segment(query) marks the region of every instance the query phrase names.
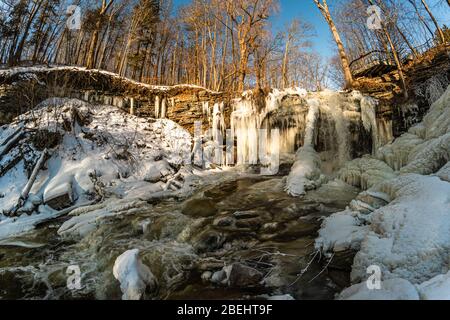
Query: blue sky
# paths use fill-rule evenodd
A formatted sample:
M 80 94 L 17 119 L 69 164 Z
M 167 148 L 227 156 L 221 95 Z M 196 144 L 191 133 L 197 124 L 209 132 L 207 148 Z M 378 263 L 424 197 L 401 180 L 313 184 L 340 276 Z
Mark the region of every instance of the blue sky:
M 312 0 L 280 0 L 280 10 L 277 16 L 272 17 L 271 21 L 274 29 L 277 30 L 284 27 L 284 26 L 295 18 L 299 18 L 310 23 L 314 26 L 317 36 L 312 38 L 313 45 L 313 49 L 325 57 L 329 57 L 335 54 L 336 50 L 335 45 L 332 41 L 331 35 L 328 26 Z M 429 4 L 440 23 L 447 23 L 450 27 L 450 10 L 446 4 L 438 5 L 439 2 L 444 2 L 441 0 L 428 0 L 427 3 Z M 174 0 L 175 7 L 176 6 L 189 3 L 191 0 Z M 331 0 L 327 2 L 331 5 L 336 0 Z

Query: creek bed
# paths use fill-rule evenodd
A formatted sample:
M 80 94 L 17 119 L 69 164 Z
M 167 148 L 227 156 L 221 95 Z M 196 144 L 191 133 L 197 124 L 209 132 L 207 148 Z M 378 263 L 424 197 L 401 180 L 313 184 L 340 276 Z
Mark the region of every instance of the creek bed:
M 152 204 L 131 214 L 118 216 L 101 221 L 95 231 L 81 239 L 62 238 L 56 232 L 66 217 L 46 223 L 29 233 L 0 243 L 0 299 L 121 299 L 120 283 L 114 278 L 112 270 L 116 258 L 126 250 L 137 248 L 143 261 L 158 279 L 158 289 L 153 292 L 145 292 L 144 299 L 260 299 L 275 295 L 289 294 L 296 299 L 333 299 L 334 295 L 349 284 L 349 261 L 340 266 L 324 269 L 327 261 L 314 250 L 314 242 L 323 217 L 343 209 L 357 194 L 359 190 L 340 183 L 329 183 L 301 198 L 292 198 L 283 191 L 283 177 L 266 177 L 254 176 L 226 182 L 203 188 L 184 201 L 166 200 Z M 238 263 L 257 271 L 263 278 L 254 283 L 243 274 L 238 275 L 244 286 L 234 283 L 218 283 L 210 280 L 212 274 L 233 263 Z M 79 266 L 81 273 L 81 289 L 71 290 L 67 288 L 67 280 L 70 275 L 66 273 L 68 266 Z

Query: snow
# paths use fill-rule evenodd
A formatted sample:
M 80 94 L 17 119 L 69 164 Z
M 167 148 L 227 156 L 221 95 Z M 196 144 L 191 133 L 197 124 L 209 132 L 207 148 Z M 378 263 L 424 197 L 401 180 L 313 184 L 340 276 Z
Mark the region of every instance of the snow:
M 321 174 L 320 165 L 320 160 L 319 156 L 312 146 L 303 146 L 297 152 L 295 162 L 288 177 L 287 177 L 285 190 L 292 196 L 299 196 L 304 195 L 306 191 L 314 189 L 321 185 L 325 180 L 325 176 Z
M 66 210 L 57 211 L 45 205 L 40 205 L 36 212 L 30 215 L 24 215 L 20 217 L 4 217 L 0 219 L 0 240 L 6 239 L 11 237 L 17 235 L 28 232 L 34 229 L 36 225 L 57 218 L 62 215 L 66 214 L 72 210 L 76 208 L 76 206 L 65 209 Z
M 359 221 L 357 212 L 348 209 L 345 211 L 331 216 L 325 220 L 319 232 L 319 236 L 316 240 L 316 246 L 324 251 L 332 251 L 337 252 L 349 249 L 357 250 L 360 248 L 360 244 L 369 230 L 369 226 L 364 226 L 361 221 Z
M 348 183 L 368 190 L 359 195 L 346 210 L 337 213 L 325 219 L 316 242 L 316 248 L 325 252 L 351 249 L 357 252 L 353 262 L 351 280 L 354 285 L 342 293 L 340 298 L 349 299 L 439 299 L 448 299 L 450 290 L 449 272 L 450 236 L 450 185 L 449 181 L 450 139 L 450 86 L 443 96 L 432 105 L 423 122 L 412 128 L 405 134 L 392 143 L 378 150 L 377 156 L 380 160 L 368 156 L 351 161 L 339 172 L 338 177 Z M 376 291 L 366 289 L 367 268 L 372 265 L 378 265 L 382 272 L 383 289 Z M 412 285 L 416 285 L 415 294 Z
M 120 286 L 123 294 L 122 300 L 140 300 L 142 296 L 145 293 L 147 286 L 154 290 L 158 284 L 155 277 L 147 266 L 143 264 L 139 257 L 139 249 L 134 249 L 125 252 L 116 259 L 113 269 L 114 277 L 120 282 Z
M 413 284 L 408 281 L 403 279 L 395 278 L 396 279 L 391 279 L 381 282 L 381 289 L 368 289 L 367 283 L 361 283 L 350 287 L 346 289 L 339 295 L 338 299 L 341 300 L 419 300 L 419 296 L 417 291 Z
M 18 117 L 12 124 L 3 127 L 0 133 L 0 141 L 5 141 L 17 128 L 26 127 L 22 140 L 9 151 L 1 160 L 6 161 L 17 155 L 24 154 L 25 159 L 20 161 L 0 178 L 0 211 L 8 211 L 18 203 L 19 197 L 28 180 L 29 166 L 33 167 L 41 153 L 34 144 L 32 132 L 41 131 L 46 135 L 52 134 L 62 137 L 49 150 L 50 156 L 45 166 L 39 173 L 31 189 L 30 200 L 17 212 L 37 213 L 39 203 L 49 204 L 52 200 L 67 194 L 62 207 L 74 206 L 107 196 L 131 199 L 158 194 L 165 190 L 182 188 L 184 178 L 191 173 L 183 169 L 183 164 L 190 164 L 191 136 L 187 131 L 170 120 L 162 119 L 143 119 L 128 114 L 113 106 L 94 105 L 74 99 L 53 98 L 45 101 L 32 111 Z M 13 220 L 22 221 L 15 226 L 10 218 L 0 226 L 0 233 L 5 235 L 29 230 L 34 224 L 34 220 L 21 217 Z M 86 222 L 81 229 L 89 229 Z M 0 220 L 6 219 L 0 214 Z M 30 227 L 25 227 L 28 221 Z
M 120 200 L 111 200 L 103 202 L 99 204 L 88 206 L 72 211 L 70 215 L 73 216 L 72 218 L 62 224 L 58 231 L 58 235 L 65 236 L 76 237 L 80 238 L 84 237 L 93 231 L 102 223 L 104 219 L 120 215 L 133 214 L 147 210 L 150 208 L 146 202 L 138 199 L 133 200 L 125 199 Z
M 359 187 L 364 190 L 368 189 L 373 186 L 383 181 L 396 177 L 396 173 L 385 163 L 369 156 L 365 156 L 362 158 L 355 159 L 346 163 L 342 169 L 336 175 L 343 181 L 353 186 Z
M 417 286 L 417 289 L 422 300 L 450 300 L 450 271 L 446 275 L 442 274 L 435 277 L 425 282 L 424 282 Z

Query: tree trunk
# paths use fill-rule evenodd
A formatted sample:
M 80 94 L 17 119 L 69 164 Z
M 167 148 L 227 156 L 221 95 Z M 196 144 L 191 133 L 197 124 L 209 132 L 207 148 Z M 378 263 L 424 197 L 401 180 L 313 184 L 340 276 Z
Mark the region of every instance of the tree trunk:
M 346 54 L 345 49 L 340 36 L 335 25 L 330 13 L 326 0 L 322 0 L 323 4 L 320 3 L 319 0 L 314 0 L 314 1 L 324 17 L 327 22 L 332 33 L 334 39 L 338 48 L 340 58 L 344 74 L 347 89 L 353 87 L 353 77 L 350 68 L 348 59 Z
M 382 29 L 387 39 L 393 55 L 395 62 L 396 63 L 399 75 L 402 85 L 402 87 L 405 99 L 409 98 L 408 97 L 408 94 L 406 86 L 406 84 L 403 71 L 403 67 L 394 44 L 387 28 L 384 22 L 382 20 L 381 23 Z M 368 1 L 371 5 L 375 5 L 373 0 L 368 0 Z
M 440 43 L 445 43 L 445 39 L 444 34 L 437 21 L 431 11 L 425 0 L 421 0 L 422 3 L 426 10 L 436 27 L 436 29 L 438 32 L 440 40 Z
M 95 66 L 95 61 L 96 51 L 99 33 L 99 31 L 101 27 L 101 19 L 99 16 L 99 20 L 96 22 L 94 31 L 91 40 L 88 55 L 87 61 L 86 65 L 87 69 L 93 69 Z

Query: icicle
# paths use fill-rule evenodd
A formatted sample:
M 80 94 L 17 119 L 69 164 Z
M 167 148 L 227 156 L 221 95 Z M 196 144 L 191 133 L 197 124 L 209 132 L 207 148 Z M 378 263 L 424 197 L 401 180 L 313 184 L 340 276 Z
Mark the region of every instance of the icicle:
M 161 113 L 160 117 L 162 118 L 166 118 L 166 111 L 167 113 L 166 107 L 167 103 L 167 99 L 164 97 L 162 100 Z
M 135 102 L 134 98 L 131 98 L 130 101 L 130 115 L 134 115 L 135 111 L 135 105 L 134 107 Z
M 160 110 L 160 98 L 159 96 L 155 96 L 155 118 L 159 118 Z
M 379 146 L 378 125 L 377 127 L 376 112 L 377 100 L 370 97 L 363 97 L 361 101 L 361 116 L 364 128 L 368 132 L 372 132 L 372 154 L 375 154 Z
M 223 101 L 222 103 L 216 103 L 213 108 L 213 121 L 212 125 L 213 131 L 213 139 L 215 142 L 219 142 L 218 135 L 220 133 L 221 137 L 223 137 L 225 132 L 225 121 L 223 115 L 224 105 Z M 223 140 L 222 142 L 220 142 L 222 144 Z
M 319 106 L 320 104 L 318 100 L 310 100 L 308 101 L 309 109 L 306 119 L 306 125 L 305 132 L 304 145 L 307 146 L 313 146 L 314 132 L 319 114 Z
M 202 111 L 203 115 L 205 115 L 208 119 L 210 118 L 210 114 L 209 101 L 205 101 L 203 102 L 202 103 Z

